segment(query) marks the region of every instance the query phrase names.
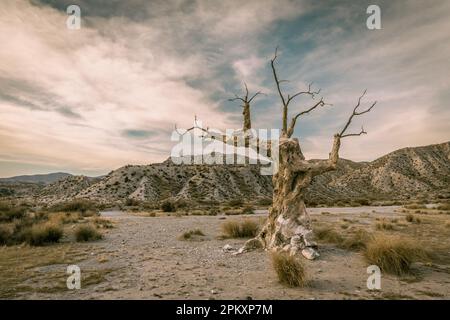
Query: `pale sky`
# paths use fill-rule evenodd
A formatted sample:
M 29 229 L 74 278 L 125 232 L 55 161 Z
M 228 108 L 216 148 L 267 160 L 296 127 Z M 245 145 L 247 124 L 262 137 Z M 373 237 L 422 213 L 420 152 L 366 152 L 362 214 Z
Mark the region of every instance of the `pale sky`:
M 343 140 L 341 157 L 357 161 L 371 160 L 402 147 L 440 143 L 450 140 L 450 0 L 417 1 L 324 1 L 302 0 L 209 1 L 81 0 L 2 0 L 0 7 L 0 177 L 61 171 L 77 174 L 100 175 L 127 164 L 147 164 L 166 160 L 174 143 L 169 140 L 175 123 L 180 128 L 191 126 L 195 114 L 207 126 L 223 130 L 241 127 L 241 106 L 227 99 L 242 91 L 242 82 L 246 81 L 251 91 L 262 90 L 266 95 L 254 100 L 252 107 L 253 128 L 279 128 L 281 121 L 281 105 L 276 92 L 269 64 L 275 47 L 279 47 L 278 69 L 286 94 L 305 89 L 310 81 L 333 106 L 320 109 L 300 120 L 295 133 L 307 158 L 327 158 L 333 134 L 341 128 L 362 91 L 367 88 L 366 105 L 377 99 L 377 108 L 352 124 L 356 132 L 363 123 L 368 135 Z M 69 30 L 66 26 L 68 4 L 78 4 L 81 9 L 81 30 Z M 372 3 L 381 7 L 381 30 L 367 30 L 367 8 Z M 314 101 L 303 97 L 291 104 L 291 114 L 309 107 Z

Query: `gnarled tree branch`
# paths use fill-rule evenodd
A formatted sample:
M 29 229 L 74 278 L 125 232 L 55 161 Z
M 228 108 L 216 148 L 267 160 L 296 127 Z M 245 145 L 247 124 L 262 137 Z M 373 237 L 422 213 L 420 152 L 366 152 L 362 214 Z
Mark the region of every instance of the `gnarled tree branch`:
M 289 129 L 287 124 L 288 112 L 288 107 L 291 101 L 295 98 L 302 95 L 310 95 L 314 99 L 316 95 L 320 93 L 320 89 L 316 91 L 312 91 L 311 86 L 312 88 L 312 82 L 308 86 L 308 91 L 301 91 L 291 95 L 288 94 L 287 97 L 284 96 L 281 89 L 281 82 L 287 82 L 287 80 L 279 80 L 275 65 L 275 62 L 278 56 L 278 46 L 275 50 L 274 56 L 271 60 L 271 67 L 277 90 L 281 100 L 283 109 L 282 122 L 282 136 L 290 138 L 293 132 L 293 128 L 297 119 L 301 115 L 298 115 L 292 119 Z M 311 111 L 321 104 L 320 101 L 315 107 L 311 108 L 308 112 Z
M 318 102 L 308 109 L 298 113 L 291 119 L 291 122 L 289 127 L 287 131 L 287 137 L 289 137 L 290 138 L 294 132 L 297 119 L 301 116 L 305 114 L 307 114 L 315 109 L 320 106 L 331 105 L 324 102 L 322 97 L 319 102 Z
M 373 102 L 371 106 L 365 110 L 360 112 L 358 110 L 359 106 L 360 108 L 362 98 L 364 97 L 367 91 L 368 90 L 364 90 L 363 94 L 359 97 L 356 105 L 353 110 L 352 114 L 350 116 L 341 132 L 338 135 L 342 138 L 352 136 L 359 136 L 363 134 L 364 134 L 368 133 L 362 128 L 360 132 L 358 133 L 345 134 L 355 116 L 359 116 L 366 113 L 370 112 L 375 105 L 376 105 L 377 101 Z
M 235 93 L 235 98 L 227 99 L 230 101 L 234 101 L 239 100 L 243 102 L 243 113 L 244 119 L 243 128 L 244 132 L 251 129 L 251 119 L 250 108 L 250 104 L 255 97 L 261 94 L 264 94 L 260 91 L 256 92 L 250 99 L 249 96 L 249 91 L 246 83 L 244 81 L 245 92 L 245 96 L 241 97 L 236 94 Z

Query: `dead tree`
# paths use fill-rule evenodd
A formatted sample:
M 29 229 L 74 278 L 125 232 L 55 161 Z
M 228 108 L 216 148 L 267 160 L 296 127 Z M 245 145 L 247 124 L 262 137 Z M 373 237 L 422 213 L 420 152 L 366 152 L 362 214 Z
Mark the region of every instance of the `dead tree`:
M 241 97 L 235 94 L 235 98 L 232 98 L 228 100 L 230 101 L 234 101 L 238 100 L 242 101 L 243 105 L 242 104 L 243 110 L 243 120 L 244 118 L 243 127 L 243 131 L 246 132 L 246 131 L 251 129 L 251 121 L 250 108 L 250 104 L 255 97 L 263 93 L 259 91 L 250 97 L 249 96 L 249 91 L 246 83 L 244 81 L 245 91 L 245 96 Z
M 300 252 L 309 260 L 318 257 L 317 246 L 312 240 L 312 230 L 311 221 L 305 206 L 304 196 L 306 188 L 310 185 L 314 177 L 328 171 L 336 169 L 341 143 L 341 139 L 352 136 L 358 136 L 366 133 L 362 127 L 360 133 L 346 133 L 354 117 L 362 115 L 372 110 L 376 102 L 363 111 L 358 111 L 366 91 L 360 96 L 352 113 L 342 130 L 335 135 L 331 151 L 327 160 L 309 161 L 303 156 L 298 138 L 292 138 L 297 120 L 315 109 L 326 104 L 322 98 L 304 111 L 298 113 L 293 116 L 288 127 L 288 108 L 293 99 L 302 95 L 307 95 L 314 99 L 320 91 L 311 91 L 311 84 L 306 91 L 301 91 L 291 95 L 284 96 L 280 85 L 283 81 L 278 78 L 275 63 L 277 56 L 277 50 L 271 62 L 271 66 L 276 87 L 282 103 L 282 130 L 279 149 L 279 162 L 278 171 L 273 177 L 273 203 L 269 211 L 269 217 L 257 237 L 246 242 L 244 246 L 237 252 L 240 253 L 261 247 L 270 250 L 282 250 L 294 255 Z

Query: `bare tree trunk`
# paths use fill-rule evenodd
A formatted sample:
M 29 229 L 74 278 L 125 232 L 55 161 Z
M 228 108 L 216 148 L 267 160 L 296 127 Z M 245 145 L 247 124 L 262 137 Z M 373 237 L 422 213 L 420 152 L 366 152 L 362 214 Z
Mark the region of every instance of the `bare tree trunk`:
M 340 143 L 340 137 L 336 134 L 333 145 L 333 149 L 328 160 L 321 160 L 312 162 L 306 161 L 301 151 L 298 139 L 294 138 L 282 138 L 280 142 L 279 167 L 278 171 L 273 177 L 273 182 L 274 190 L 272 207 L 269 210 L 269 215 L 267 220 L 257 237 L 248 241 L 239 251 L 239 253 L 262 247 L 266 249 L 288 251 L 292 256 L 300 252 L 308 259 L 314 259 L 319 255 L 316 249 L 316 245 L 312 240 L 312 231 L 310 218 L 305 206 L 304 199 L 304 194 L 306 189 L 311 183 L 314 176 L 336 168 Z
M 243 127 L 243 131 L 246 132 L 246 131 L 251 129 L 251 123 L 250 108 L 250 104 L 249 102 L 245 102 L 243 106 L 243 114 L 244 120 Z

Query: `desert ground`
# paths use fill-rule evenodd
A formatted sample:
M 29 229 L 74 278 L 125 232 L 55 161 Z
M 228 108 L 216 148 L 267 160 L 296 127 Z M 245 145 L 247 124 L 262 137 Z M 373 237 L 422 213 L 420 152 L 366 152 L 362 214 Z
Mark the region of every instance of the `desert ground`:
M 240 221 L 249 219 L 259 222 L 266 218 L 267 210 L 256 210 L 255 214 L 228 216 L 222 215 L 154 216 L 144 213 L 131 213 L 120 211 L 103 211 L 101 215 L 111 221 L 115 227 L 105 230 L 103 240 L 84 243 L 75 243 L 67 241 L 45 247 L 33 247 L 22 245 L 0 247 L 0 298 L 7 299 L 450 299 L 450 282 L 449 215 L 441 212 L 420 214 L 421 223 L 410 223 L 406 221 L 406 210 L 398 206 L 383 207 L 311 208 L 309 212 L 315 228 L 330 228 L 342 234 L 349 233 L 356 228 L 377 232 L 407 235 L 427 248 L 432 248 L 439 258 L 426 262 L 414 263 L 411 274 L 404 276 L 381 274 L 381 290 L 368 290 L 366 285 L 368 265 L 361 252 L 343 249 L 329 241 L 319 241 L 320 258 L 311 262 L 303 258 L 309 283 L 305 288 L 290 288 L 280 284 L 272 267 L 269 253 L 261 249 L 236 256 L 223 248 L 226 244 L 237 250 L 247 239 L 221 238 L 221 225 L 227 221 Z M 66 286 L 66 267 L 73 263 L 81 268 L 81 290 L 69 290 Z M 200 229 L 205 235 L 181 240 L 180 236 L 185 231 Z M 380 231 L 374 227 L 381 222 L 391 226 Z

